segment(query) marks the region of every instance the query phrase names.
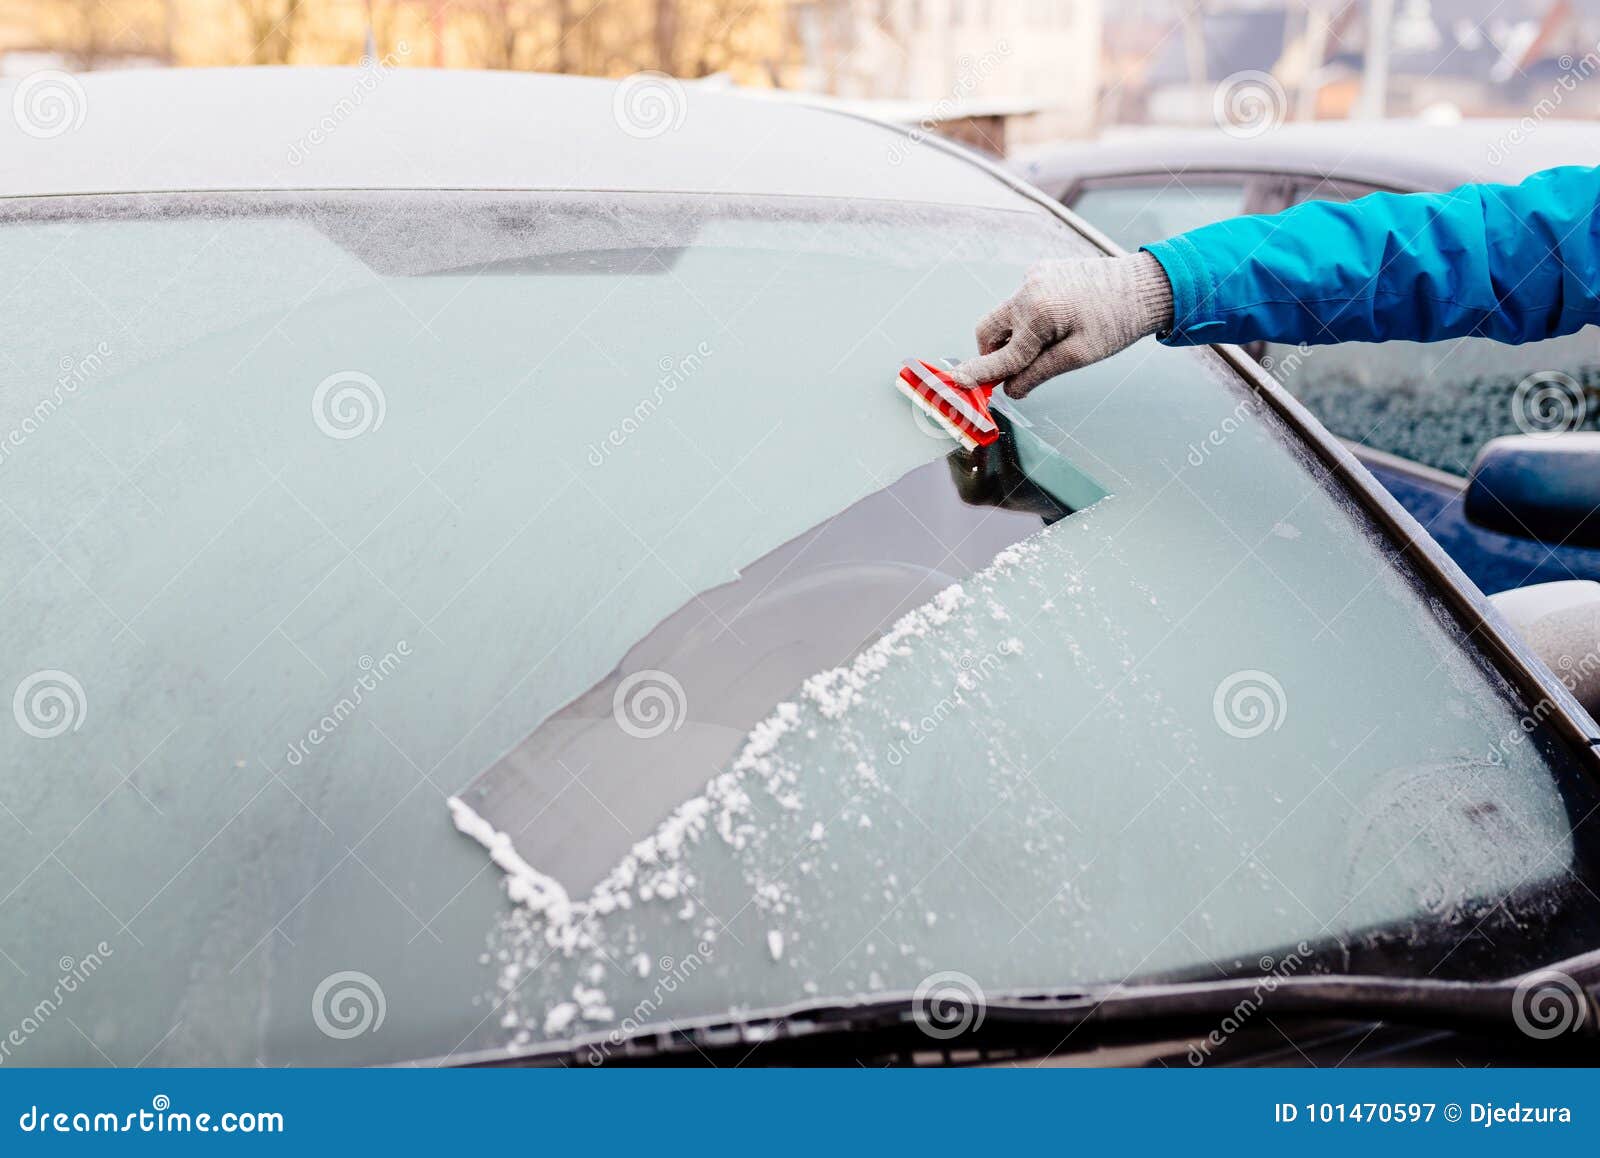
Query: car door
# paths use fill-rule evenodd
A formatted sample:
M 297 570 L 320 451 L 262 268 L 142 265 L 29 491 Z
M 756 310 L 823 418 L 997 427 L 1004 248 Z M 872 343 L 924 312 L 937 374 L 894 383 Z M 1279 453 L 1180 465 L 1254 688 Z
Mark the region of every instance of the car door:
M 1482 589 L 1490 593 L 1536 583 L 1573 578 L 1600 579 L 1600 551 L 1513 535 L 1475 525 L 1464 514 L 1463 496 L 1472 461 L 1488 440 L 1505 435 L 1555 436 L 1567 431 L 1596 429 L 1600 414 L 1600 332 L 1590 328 L 1576 334 L 1514 347 L 1475 337 L 1428 344 L 1397 341 L 1298 347 L 1266 342 L 1251 352 L 1334 433 L 1345 439 L 1384 486 L 1419 520 Z M 1328 179 L 1285 177 L 1263 199 L 1263 209 L 1273 211 L 1309 200 L 1350 200 L 1380 190 L 1374 185 Z

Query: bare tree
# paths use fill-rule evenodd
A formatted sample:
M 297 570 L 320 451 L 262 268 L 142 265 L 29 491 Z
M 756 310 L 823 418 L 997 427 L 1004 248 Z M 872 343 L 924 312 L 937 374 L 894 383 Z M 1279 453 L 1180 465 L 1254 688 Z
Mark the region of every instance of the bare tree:
M 473 66 L 495 69 L 514 69 L 531 67 L 530 58 L 537 44 L 538 19 L 543 6 L 538 0 L 458 0 L 453 10 L 463 18 L 462 28 Z
M 679 0 L 654 0 L 654 17 L 652 27 L 654 55 L 654 67 L 662 72 L 673 73 L 677 72 L 678 41 L 682 29 L 680 5 Z
M 555 48 L 554 71 L 565 74 L 576 71 L 574 66 L 579 45 L 574 42 L 581 18 L 577 14 L 574 0 L 554 0 L 556 7 L 556 30 L 558 39 Z
M 783 30 L 790 0 L 450 0 L 440 9 L 441 0 L 389 0 L 393 4 L 421 10 L 439 42 L 447 24 L 453 43 L 464 49 L 467 63 L 475 67 L 610 76 L 654 68 L 674 75 L 697 76 L 740 65 L 759 67 L 777 83 L 792 51 Z M 747 32 L 760 27 L 765 33 L 747 44 Z M 274 0 L 237 0 L 262 4 Z M 299 0 L 313 5 L 326 0 Z M 825 0 L 836 5 L 848 0 Z
M 252 64 L 284 64 L 289 62 L 294 48 L 294 35 L 305 8 L 304 0 L 236 0 L 237 6 L 244 17 L 250 45 L 247 58 Z
M 170 0 L 133 0 L 114 9 L 101 0 L 34 0 L 30 22 L 40 46 L 62 54 L 75 69 L 90 70 L 119 57 L 142 56 L 171 61 L 171 46 L 167 22 Z

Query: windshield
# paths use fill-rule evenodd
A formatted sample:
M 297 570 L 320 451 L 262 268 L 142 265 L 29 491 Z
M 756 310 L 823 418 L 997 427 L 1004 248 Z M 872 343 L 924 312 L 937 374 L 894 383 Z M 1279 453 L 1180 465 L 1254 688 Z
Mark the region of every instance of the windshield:
M 1591 860 L 1573 825 L 1593 805 L 1572 758 L 1493 672 L 1386 544 L 1215 356 L 1146 344 L 997 409 L 1006 435 L 993 454 L 964 456 L 891 387 L 902 359 L 963 354 L 974 319 L 1013 290 L 1031 261 L 1090 252 L 1072 231 L 1019 197 L 1016 211 L 705 197 L 367 193 L 12 201 L 0 225 L 8 316 L 0 454 L 8 727 L 0 730 L 1 1025 L 26 1027 L 5 1060 L 42 1063 L 358 1062 L 449 1056 L 791 1003 L 907 991 L 951 974 L 989 991 L 1244 970 L 1302 940 L 1318 952 L 1309 968 L 1496 975 L 1594 943 Z

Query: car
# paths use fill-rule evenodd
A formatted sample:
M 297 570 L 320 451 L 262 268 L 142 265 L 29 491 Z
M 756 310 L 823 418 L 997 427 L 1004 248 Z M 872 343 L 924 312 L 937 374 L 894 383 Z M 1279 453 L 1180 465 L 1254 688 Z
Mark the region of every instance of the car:
M 1600 541 L 1569 526 L 1543 536 L 1494 501 L 1470 501 L 1466 495 L 1479 453 L 1506 454 L 1517 448 L 1493 440 L 1592 431 L 1600 424 L 1600 333 L 1591 326 L 1574 334 L 1512 348 L 1475 336 L 1436 344 L 1400 342 L 1305 346 L 1256 342 L 1250 352 L 1347 444 L 1483 589 L 1491 593 L 1544 582 L 1600 579 Z M 1594 164 L 1592 129 L 1576 121 L 1483 119 L 1443 125 L 1423 121 L 1264 123 L 1238 131 L 1151 131 L 1113 139 L 1041 147 L 1016 159 L 1017 171 L 1068 205 L 1125 249 L 1242 213 L 1273 213 L 1308 200 L 1348 201 L 1370 193 L 1442 191 L 1470 182 L 1516 183 L 1544 168 Z M 1473 505 L 1502 515 L 1487 522 L 1468 517 Z M 1591 477 L 1600 466 L 1591 460 L 1581 469 Z
M 1101 252 L 1072 215 L 1038 191 L 954 147 L 855 117 L 640 77 L 605 80 L 369 68 L 139 71 L 60 79 L 68 128 L 0 127 L 0 240 L 8 321 L 0 440 L 5 726 L 0 728 L 0 1027 L 4 1062 L 31 1065 L 1175 1062 L 1563 1057 L 1582 1048 L 1600 926 L 1595 722 L 1556 672 L 1298 402 L 1238 351 L 1143 344 L 992 411 L 1003 438 L 969 454 L 893 388 L 903 360 L 970 355 L 971 324 L 1039 259 Z

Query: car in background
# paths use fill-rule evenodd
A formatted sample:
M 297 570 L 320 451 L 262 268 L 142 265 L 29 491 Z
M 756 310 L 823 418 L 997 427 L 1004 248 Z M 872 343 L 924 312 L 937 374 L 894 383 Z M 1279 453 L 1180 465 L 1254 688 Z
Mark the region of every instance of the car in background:
M 1496 438 L 1600 430 L 1600 330 L 1590 327 L 1573 335 L 1514 347 L 1474 337 L 1433 344 L 1398 342 L 1299 347 L 1255 342 L 1249 351 L 1355 453 L 1485 591 L 1494 592 L 1552 580 L 1600 579 L 1600 537 L 1570 520 L 1536 535 L 1541 519 L 1499 497 L 1465 498 L 1476 459 Z M 1596 164 L 1593 127 L 1570 122 L 1466 121 L 1448 126 L 1417 121 L 1291 123 L 1248 136 L 1218 130 L 1160 131 L 1040 148 L 1017 157 L 1014 168 L 1126 249 L 1239 214 L 1273 213 L 1309 200 L 1352 200 L 1370 193 L 1441 191 L 1469 182 L 1515 183 L 1547 167 Z M 1600 461 L 1586 461 L 1571 468 L 1591 478 L 1600 475 Z M 1515 452 L 1515 445 L 1495 444 L 1492 456 Z M 1489 513 L 1488 520 L 1469 518 L 1469 508 Z
M 1546 1009 L 1600 974 L 1600 727 L 1427 537 L 1292 398 L 1236 351 L 1141 344 L 997 410 L 1001 441 L 971 455 L 924 423 L 893 387 L 903 358 L 966 355 L 973 319 L 1013 289 L 1032 260 L 1103 253 L 1066 210 L 1021 182 L 948 146 L 851 117 L 665 83 L 422 70 L 221 70 L 97 73 L 64 90 L 88 115 L 49 135 L 0 125 L 0 294 L 9 316 L 0 387 L 0 658 L 0 1016 L 7 1062 L 50 1065 L 1067 1060 L 1118 1041 L 1121 1062 L 1551 1060 L 1587 1039 L 1550 1031 Z

